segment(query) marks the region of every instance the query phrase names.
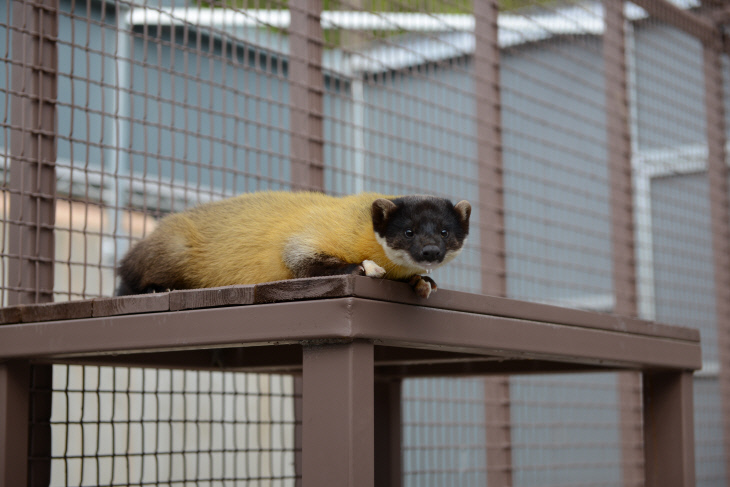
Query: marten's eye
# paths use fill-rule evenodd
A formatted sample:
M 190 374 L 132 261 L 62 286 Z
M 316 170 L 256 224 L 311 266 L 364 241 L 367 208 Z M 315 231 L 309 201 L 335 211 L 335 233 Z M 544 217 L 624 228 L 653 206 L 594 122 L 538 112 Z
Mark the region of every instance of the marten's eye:
M 414 233 L 412 229 L 406 229 L 404 233 L 407 238 L 412 238 L 414 237 Z
M 444 229 L 442 230 L 441 231 L 441 235 L 443 238 L 447 238 L 449 237 L 449 233 L 448 230 Z

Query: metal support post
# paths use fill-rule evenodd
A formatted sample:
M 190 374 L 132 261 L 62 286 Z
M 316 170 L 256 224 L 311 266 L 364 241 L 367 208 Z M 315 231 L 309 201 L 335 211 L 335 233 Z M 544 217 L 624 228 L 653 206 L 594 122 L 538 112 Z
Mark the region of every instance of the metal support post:
M 660 373 L 644 373 L 643 377 L 645 460 L 645 487 L 663 487 L 667 486 L 690 487 L 695 485 L 693 394 L 693 379 L 691 373 L 664 372 Z
M 304 346 L 303 355 L 303 440 L 302 467 L 304 487 L 338 486 L 343 487 L 374 487 L 374 361 L 373 344 L 365 341 L 355 341 L 347 343 Z

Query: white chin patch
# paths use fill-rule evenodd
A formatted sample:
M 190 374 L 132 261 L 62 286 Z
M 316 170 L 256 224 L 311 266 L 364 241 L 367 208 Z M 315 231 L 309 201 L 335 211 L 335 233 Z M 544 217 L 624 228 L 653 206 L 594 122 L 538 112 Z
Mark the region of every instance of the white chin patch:
M 411 270 L 415 273 L 422 274 L 430 274 L 433 270 L 454 259 L 459 254 L 461 249 L 457 251 L 447 251 L 445 257 L 442 262 L 437 263 L 429 262 L 418 262 L 414 260 L 408 251 L 400 249 L 394 249 L 388 246 L 386 240 L 376 233 L 375 238 L 384 250 L 385 254 L 393 263 Z

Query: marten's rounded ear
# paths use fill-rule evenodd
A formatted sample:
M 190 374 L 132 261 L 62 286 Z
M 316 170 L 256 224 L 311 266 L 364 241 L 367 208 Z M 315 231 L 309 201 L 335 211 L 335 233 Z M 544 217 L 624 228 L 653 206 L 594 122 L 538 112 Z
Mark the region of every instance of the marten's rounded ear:
M 462 200 L 455 205 L 454 208 L 459 216 L 461 217 L 462 222 L 466 222 L 469 220 L 472 208 L 469 202 L 465 200 Z
M 382 235 L 384 235 L 387 225 L 388 220 L 392 214 L 397 209 L 397 205 L 391 200 L 381 198 L 374 201 L 372 205 L 371 211 L 374 229 Z

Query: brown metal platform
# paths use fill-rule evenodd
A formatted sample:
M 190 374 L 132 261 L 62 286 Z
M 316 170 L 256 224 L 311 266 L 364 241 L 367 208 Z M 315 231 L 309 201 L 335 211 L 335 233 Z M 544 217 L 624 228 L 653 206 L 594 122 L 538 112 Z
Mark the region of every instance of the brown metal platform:
M 284 281 L 253 286 L 241 286 L 5 308 L 0 315 L 0 465 L 6 472 L 0 486 L 21 485 L 26 463 L 18 452 L 27 428 L 18 427 L 27 417 L 27 386 L 23 385 L 28 363 L 78 363 L 283 372 L 303 375 L 302 474 L 303 486 L 347 486 L 400 485 L 400 380 L 405 377 L 628 370 L 642 371 L 644 380 L 644 436 L 646 456 L 646 485 L 694 485 L 694 458 L 691 372 L 702 367 L 699 331 L 635 319 L 439 289 L 428 301 L 416 297 L 406 284 L 363 277 L 345 276 Z

